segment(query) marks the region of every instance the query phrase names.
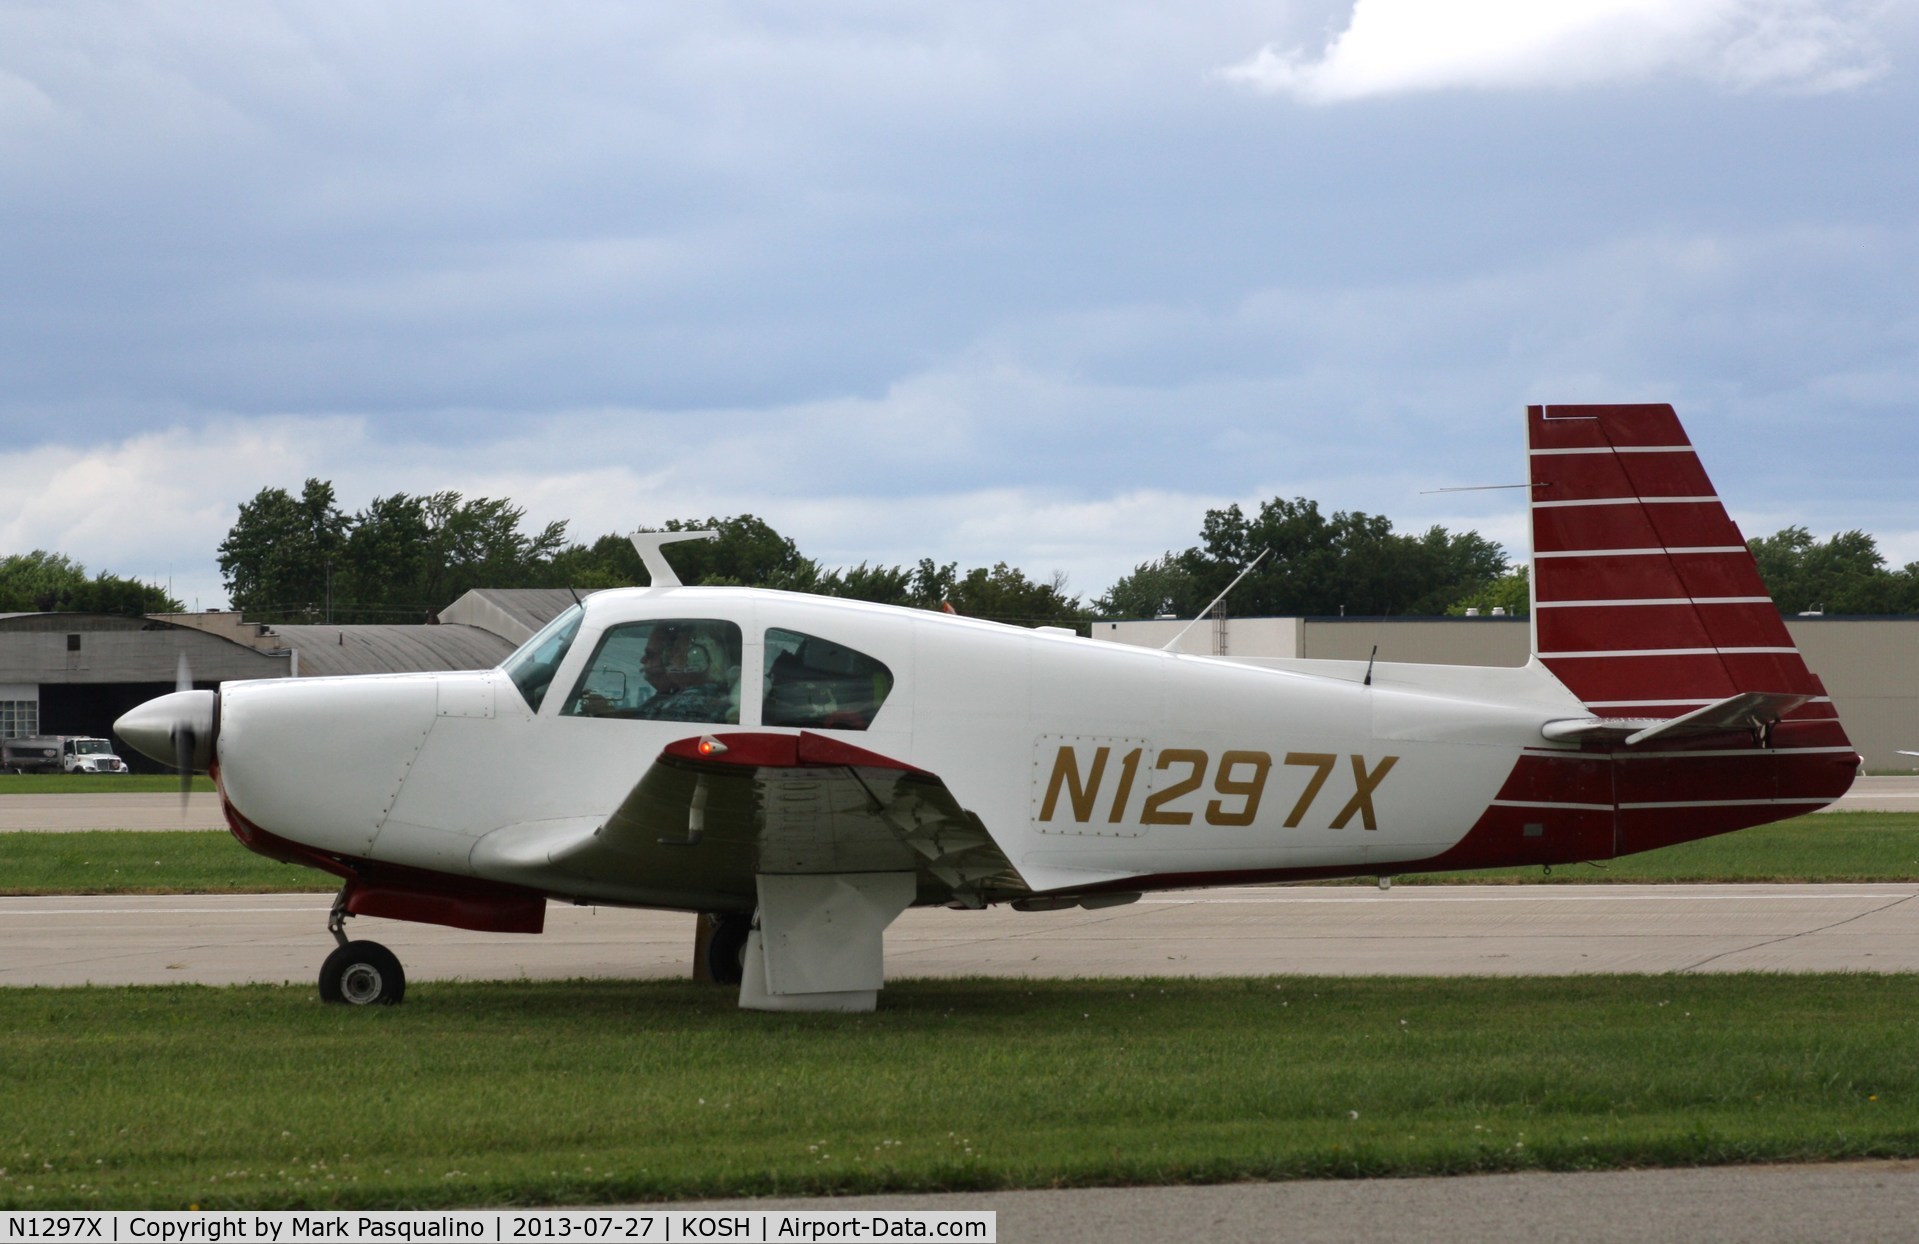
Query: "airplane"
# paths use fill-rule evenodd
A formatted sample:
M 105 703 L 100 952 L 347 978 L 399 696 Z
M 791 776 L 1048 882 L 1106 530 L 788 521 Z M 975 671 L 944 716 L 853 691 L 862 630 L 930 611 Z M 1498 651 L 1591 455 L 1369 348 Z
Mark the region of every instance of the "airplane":
M 389 949 L 345 935 L 348 917 L 371 916 L 506 933 L 539 933 L 548 901 L 700 912 L 697 964 L 755 1011 L 872 1011 L 884 982 L 883 931 L 908 906 L 1039 911 L 1119 905 L 1158 890 L 1603 860 L 1811 812 L 1846 792 L 1860 763 L 1819 680 L 1806 666 L 1670 405 L 1530 406 L 1527 416 L 1532 545 L 1532 658 L 1517 668 L 1195 656 L 918 610 L 769 590 L 681 585 L 663 549 L 688 533 L 636 534 L 653 586 L 600 591 L 579 600 L 493 670 L 238 682 L 157 697 L 117 721 L 118 735 L 149 757 L 214 776 L 231 833 L 254 852 L 339 876 L 319 994 L 330 1003 L 393 1004 L 405 994 L 404 970 Z

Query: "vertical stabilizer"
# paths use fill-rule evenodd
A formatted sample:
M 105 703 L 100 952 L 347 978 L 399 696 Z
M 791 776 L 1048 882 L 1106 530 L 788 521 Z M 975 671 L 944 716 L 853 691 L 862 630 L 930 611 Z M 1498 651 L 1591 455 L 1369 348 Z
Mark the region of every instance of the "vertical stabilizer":
M 1666 405 L 1533 407 L 1529 409 L 1535 652 L 1560 680 L 1600 717 L 1661 718 L 1678 716 L 1745 691 L 1823 697 L 1824 689 L 1800 656 L 1758 573 L 1755 560 L 1715 492 L 1672 408 Z
M 1808 669 L 1761 580 L 1755 560 L 1717 495 L 1670 405 L 1531 407 L 1528 413 L 1536 656 L 1597 718 L 1593 733 L 1618 735 L 1612 750 L 1620 854 L 1809 811 L 1844 792 L 1858 762 L 1819 679 Z

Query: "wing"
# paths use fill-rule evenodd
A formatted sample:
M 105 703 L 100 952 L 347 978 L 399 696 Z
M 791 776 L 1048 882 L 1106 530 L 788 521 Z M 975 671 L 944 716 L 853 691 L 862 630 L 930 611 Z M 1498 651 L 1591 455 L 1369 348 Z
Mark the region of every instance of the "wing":
M 1031 892 L 977 818 L 961 807 L 943 782 L 930 773 L 824 735 L 735 732 L 684 739 L 668 745 L 604 822 L 551 822 L 498 829 L 477 843 L 471 860 L 482 876 L 534 886 L 577 900 L 708 910 L 750 910 L 756 901 L 755 875 L 914 872 L 920 902 L 978 906 Z

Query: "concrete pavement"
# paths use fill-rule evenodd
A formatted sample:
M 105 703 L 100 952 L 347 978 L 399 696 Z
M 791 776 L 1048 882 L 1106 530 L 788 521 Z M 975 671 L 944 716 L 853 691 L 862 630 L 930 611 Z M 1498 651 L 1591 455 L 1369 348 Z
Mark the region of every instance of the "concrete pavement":
M 1259 887 L 1154 895 L 1128 907 L 1043 913 L 925 909 L 906 912 L 885 935 L 888 979 L 984 975 L 1010 978 L 1302 974 L 1520 975 L 1753 971 L 1919 971 L 1919 883 L 1809 886 L 1537 886 Z M 327 895 L 75 896 L 0 899 L 0 985 L 308 982 L 332 945 L 324 930 Z M 682 914 L 552 905 L 542 936 L 501 935 L 365 918 L 349 921 L 349 936 L 383 942 L 398 954 L 411 980 L 678 977 L 690 971 L 694 919 Z
M 1316 1244 L 1664 1244 L 1781 1244 L 1919 1241 L 1919 1161 L 1882 1161 L 1833 1164 L 1564 1173 L 1539 1172 L 1404 1179 L 1328 1180 L 1176 1187 L 1111 1188 L 690 1203 L 672 1207 L 845 1210 L 880 1208 L 995 1211 L 1000 1241 L 1096 1244 L 1189 1240 L 1197 1244 L 1269 1244 L 1274 1241 L 1312 1241 Z

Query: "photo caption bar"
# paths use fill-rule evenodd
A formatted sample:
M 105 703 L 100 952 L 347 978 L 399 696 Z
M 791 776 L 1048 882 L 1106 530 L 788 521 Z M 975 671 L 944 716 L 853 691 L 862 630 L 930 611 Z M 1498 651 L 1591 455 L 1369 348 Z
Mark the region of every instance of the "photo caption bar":
M 266 1211 L 196 1211 L 8 1212 L 0 1217 L 0 1244 L 44 1244 L 51 1241 L 108 1244 L 308 1244 L 313 1241 L 371 1242 L 470 1241 L 480 1244 L 544 1244 L 555 1241 L 628 1241 L 661 1244 L 698 1241 L 798 1242 L 917 1240 L 963 1241 L 996 1244 L 996 1211 L 868 1210 L 856 1211 L 762 1210 Z

